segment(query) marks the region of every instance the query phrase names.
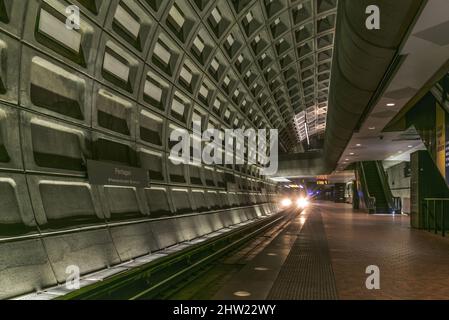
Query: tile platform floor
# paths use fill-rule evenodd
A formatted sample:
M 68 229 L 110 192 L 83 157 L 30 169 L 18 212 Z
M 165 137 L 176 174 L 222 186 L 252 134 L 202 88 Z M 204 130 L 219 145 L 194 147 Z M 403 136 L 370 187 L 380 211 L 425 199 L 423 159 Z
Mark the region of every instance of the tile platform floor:
M 330 279 L 334 281 L 338 299 L 449 299 L 449 237 L 445 238 L 422 230 L 410 229 L 409 217 L 400 215 L 371 215 L 353 211 L 350 205 L 330 202 L 318 202 L 309 207 L 281 232 L 239 272 L 234 275 L 215 295 L 212 299 L 268 299 L 281 281 L 286 281 L 286 271 L 291 272 L 288 276 L 296 283 L 311 286 L 308 290 L 286 290 L 285 294 L 277 289 L 276 299 L 326 299 L 326 295 L 316 294 L 321 290 L 329 289 Z M 372 264 L 380 268 L 380 290 L 368 290 L 365 285 L 367 277 L 366 268 Z M 319 263 L 330 263 L 332 268 L 325 268 L 329 274 L 315 273 Z M 300 241 L 311 241 L 311 250 L 305 250 Z M 306 281 L 305 273 L 312 274 L 314 281 Z M 294 254 L 296 263 L 288 264 Z M 235 292 L 251 294 L 238 297 Z M 313 222 L 314 226 L 307 228 L 302 226 Z M 303 237 L 306 232 L 312 232 L 310 237 Z M 298 253 L 299 248 L 308 252 Z M 321 233 L 313 236 L 313 232 Z M 306 292 L 311 292 L 309 297 Z

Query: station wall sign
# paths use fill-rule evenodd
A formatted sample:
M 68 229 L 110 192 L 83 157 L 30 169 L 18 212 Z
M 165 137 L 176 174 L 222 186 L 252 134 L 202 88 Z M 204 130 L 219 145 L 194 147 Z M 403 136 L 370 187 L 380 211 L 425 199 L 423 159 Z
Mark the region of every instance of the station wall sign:
M 87 163 L 87 168 L 89 183 L 95 185 L 106 185 L 123 186 L 143 188 L 149 186 L 149 178 L 147 170 L 139 168 L 123 166 L 110 163 L 88 160 Z

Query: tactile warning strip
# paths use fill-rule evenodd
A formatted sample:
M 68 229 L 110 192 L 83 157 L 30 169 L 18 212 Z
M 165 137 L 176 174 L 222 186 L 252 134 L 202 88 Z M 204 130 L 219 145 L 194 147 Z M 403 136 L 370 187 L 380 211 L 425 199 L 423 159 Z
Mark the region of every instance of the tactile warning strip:
M 294 244 L 267 298 L 269 300 L 334 300 L 338 298 L 334 274 L 333 272 L 327 239 L 321 215 L 318 208 L 314 208 L 307 220 L 302 230 Z

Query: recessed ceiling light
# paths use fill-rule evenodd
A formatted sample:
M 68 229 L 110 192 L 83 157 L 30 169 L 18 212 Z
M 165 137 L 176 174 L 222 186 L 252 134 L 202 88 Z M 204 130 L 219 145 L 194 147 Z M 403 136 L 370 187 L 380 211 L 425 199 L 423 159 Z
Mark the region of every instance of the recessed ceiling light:
M 361 147 L 361 144 L 356 144 L 357 147 Z
M 373 126 L 368 128 L 370 130 L 375 130 L 377 128 Z
M 349 161 L 349 159 L 345 159 L 345 161 Z
M 350 154 L 351 156 L 356 154 L 352 152 Z
M 408 148 L 413 148 L 413 145 L 409 145 Z
M 256 271 L 268 271 L 269 269 L 265 267 L 257 267 L 253 269 Z
M 389 107 L 393 107 L 397 104 L 393 103 L 387 103 L 386 106 Z
M 241 297 L 248 297 L 252 295 L 249 292 L 245 291 L 236 291 L 238 292 L 234 292 L 234 296 Z

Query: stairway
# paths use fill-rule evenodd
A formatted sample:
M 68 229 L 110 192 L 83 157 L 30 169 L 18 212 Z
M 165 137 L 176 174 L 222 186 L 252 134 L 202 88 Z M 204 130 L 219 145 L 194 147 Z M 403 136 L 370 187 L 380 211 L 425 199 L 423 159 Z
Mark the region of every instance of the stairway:
M 388 204 L 382 184 L 380 178 L 379 174 L 376 167 L 376 162 L 372 161 L 367 162 L 363 162 L 364 171 L 369 194 L 376 198 L 376 213 L 390 213 Z

